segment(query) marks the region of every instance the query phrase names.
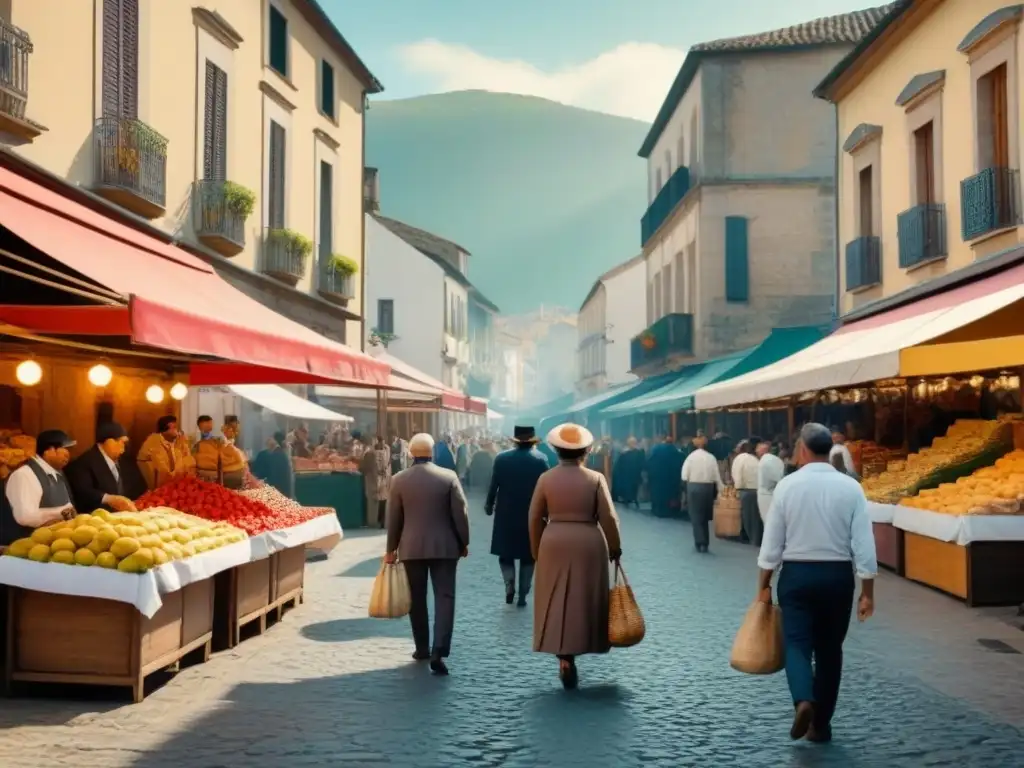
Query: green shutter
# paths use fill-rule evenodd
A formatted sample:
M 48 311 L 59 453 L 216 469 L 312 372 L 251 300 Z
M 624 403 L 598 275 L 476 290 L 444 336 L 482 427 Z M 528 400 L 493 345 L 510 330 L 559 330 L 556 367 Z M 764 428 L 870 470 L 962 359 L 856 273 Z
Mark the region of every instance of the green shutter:
M 271 4 L 269 14 L 269 33 L 270 43 L 269 62 L 271 67 L 282 75 L 288 77 L 288 36 L 287 21 L 283 14 Z
M 727 302 L 747 302 L 749 298 L 748 218 L 728 215 L 725 219 L 725 293 Z
M 335 116 L 335 98 L 334 71 L 332 66 L 326 61 L 321 61 L 321 110 L 324 114 L 333 119 Z

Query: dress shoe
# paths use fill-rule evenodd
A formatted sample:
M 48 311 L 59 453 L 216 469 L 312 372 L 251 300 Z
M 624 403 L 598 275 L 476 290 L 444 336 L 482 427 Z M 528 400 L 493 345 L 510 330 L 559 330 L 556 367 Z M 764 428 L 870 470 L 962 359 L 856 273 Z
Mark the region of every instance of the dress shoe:
M 807 701 L 802 701 L 797 704 L 790 733 L 791 739 L 796 740 L 804 738 L 807 734 L 813 722 L 814 714 L 814 707 L 812 703 Z
M 817 743 L 827 743 L 832 741 L 832 733 L 830 725 L 822 728 L 817 728 L 812 724 L 807 731 L 806 738 L 807 741 Z
M 517 606 L 521 608 L 522 607 L 526 607 L 527 603 L 526 596 L 524 595 L 520 595 L 517 602 Z
M 505 599 L 506 604 L 510 605 L 514 602 L 515 596 L 515 591 L 514 586 L 510 588 L 506 587 Z
M 430 659 L 430 652 L 426 650 L 416 650 L 412 655 L 413 660 L 418 661 L 426 661 Z
M 560 669 L 559 676 L 563 686 L 567 690 L 571 690 L 577 688 L 578 684 L 578 673 L 574 662 L 569 664 L 569 665 Z
M 442 676 L 448 676 L 449 671 L 442 657 L 435 655 L 430 658 L 430 663 L 429 665 L 431 670 L 435 675 Z

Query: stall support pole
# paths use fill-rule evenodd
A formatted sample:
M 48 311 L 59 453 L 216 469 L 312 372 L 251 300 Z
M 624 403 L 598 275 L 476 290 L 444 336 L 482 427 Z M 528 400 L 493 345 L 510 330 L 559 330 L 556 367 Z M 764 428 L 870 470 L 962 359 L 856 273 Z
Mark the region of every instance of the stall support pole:
M 747 410 L 747 436 L 748 438 L 754 434 L 753 421 L 753 411 Z
M 909 382 L 905 388 L 904 395 L 903 420 L 903 449 L 904 453 L 909 452 L 909 436 L 908 432 L 909 424 L 909 413 L 910 391 Z
M 788 430 L 787 437 L 787 441 L 792 440 L 795 432 L 795 407 L 792 401 L 790 401 L 787 408 L 787 426 Z
M 670 420 L 671 437 L 673 444 L 678 440 L 677 429 L 677 413 L 673 412 L 671 415 Z

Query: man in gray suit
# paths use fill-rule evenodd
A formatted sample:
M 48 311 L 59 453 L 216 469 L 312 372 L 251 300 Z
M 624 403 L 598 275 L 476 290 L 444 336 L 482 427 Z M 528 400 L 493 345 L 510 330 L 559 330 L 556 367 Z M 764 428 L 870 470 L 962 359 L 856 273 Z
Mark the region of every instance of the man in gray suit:
M 468 555 L 469 525 L 466 500 L 456 473 L 433 464 L 434 442 L 429 434 L 416 434 L 408 445 L 414 464 L 392 478 L 386 513 L 387 537 L 385 562 L 402 561 L 408 577 L 412 601 L 410 620 L 416 649 L 413 658 L 419 661 L 430 659 L 430 670 L 439 675 L 449 674 L 444 659 L 449 656 L 454 620 L 457 566 L 459 559 Z M 427 586 L 428 576 L 433 588 L 435 609 L 433 646 L 431 648 L 427 604 Z

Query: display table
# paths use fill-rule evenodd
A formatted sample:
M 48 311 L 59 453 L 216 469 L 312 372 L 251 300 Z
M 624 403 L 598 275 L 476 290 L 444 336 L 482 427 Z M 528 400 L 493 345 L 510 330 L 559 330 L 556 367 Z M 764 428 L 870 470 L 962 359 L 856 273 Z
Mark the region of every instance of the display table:
M 335 509 L 341 526 L 346 529 L 364 527 L 366 523 L 366 502 L 363 479 L 361 473 L 341 472 L 296 472 L 295 477 L 295 498 L 300 505 L 311 507 L 330 507 Z
M 986 515 L 957 516 L 898 506 L 895 511 L 893 525 L 904 533 L 905 577 L 964 600 L 968 606 L 988 606 L 1015 605 L 1024 602 L 1024 516 Z
M 871 519 L 876 548 L 877 561 L 879 565 L 895 572 L 901 576 L 905 575 L 904 556 L 904 532 L 892 524 L 897 506 L 868 502 L 868 512 Z

